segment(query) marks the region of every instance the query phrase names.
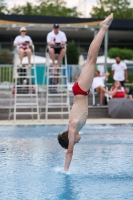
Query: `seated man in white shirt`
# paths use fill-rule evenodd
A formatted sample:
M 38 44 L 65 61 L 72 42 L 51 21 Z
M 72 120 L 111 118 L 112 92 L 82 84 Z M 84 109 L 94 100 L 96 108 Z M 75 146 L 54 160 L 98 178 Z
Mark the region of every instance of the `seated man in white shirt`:
M 53 65 L 55 68 L 59 66 L 60 63 L 66 52 L 65 47 L 67 39 L 65 33 L 61 31 L 60 32 L 59 25 L 60 24 L 55 24 L 53 25 L 53 29 L 52 31 L 48 33 L 47 38 L 47 40 L 48 50 L 53 63 Z M 55 54 L 59 54 L 58 56 L 58 60 L 59 61 L 55 62 Z
M 92 84 L 93 91 L 95 88 L 96 90 L 96 92 L 99 93 L 100 97 L 100 105 L 103 105 L 104 93 L 105 93 L 102 88 L 106 87 L 105 86 L 105 80 L 109 75 L 109 73 L 107 73 L 100 75 L 100 72 L 97 70 L 95 70 L 94 78 Z
M 30 64 L 31 56 L 31 49 L 28 47 L 30 46 L 34 45 L 33 44 L 31 39 L 30 36 L 26 35 L 27 30 L 26 29 L 25 27 L 21 27 L 20 30 L 20 35 L 15 38 L 14 42 L 14 46 L 16 46 L 17 47 L 20 59 L 20 62 L 19 67 L 22 68 L 22 60 L 24 56 L 24 54 L 27 54 L 28 58 L 28 67 L 31 67 L 31 62 Z

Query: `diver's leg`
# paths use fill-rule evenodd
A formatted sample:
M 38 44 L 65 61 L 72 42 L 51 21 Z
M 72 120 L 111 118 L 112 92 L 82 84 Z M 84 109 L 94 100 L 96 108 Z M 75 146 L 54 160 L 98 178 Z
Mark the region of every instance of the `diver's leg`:
M 88 91 L 90 89 L 94 76 L 94 68 L 96 63 L 97 57 L 99 50 L 99 49 L 101 45 L 106 32 L 110 25 L 113 19 L 113 14 L 110 14 L 105 20 L 100 23 L 100 29 L 96 36 L 93 40 L 90 46 L 88 53 L 88 55 L 86 63 L 82 70 L 78 80 L 78 83 L 81 89 L 85 90 L 83 91 Z

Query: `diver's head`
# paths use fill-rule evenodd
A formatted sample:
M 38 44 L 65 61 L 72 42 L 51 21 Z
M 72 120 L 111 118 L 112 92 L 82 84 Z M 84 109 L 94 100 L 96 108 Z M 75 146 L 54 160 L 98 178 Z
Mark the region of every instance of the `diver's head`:
M 69 142 L 68 137 L 68 130 L 62 133 L 63 134 L 58 134 L 57 138 L 59 143 L 63 148 L 68 149 Z
M 63 134 L 58 134 L 57 138 L 59 143 L 63 148 L 68 149 L 69 144 L 68 135 L 68 130 L 62 133 Z M 79 141 L 81 138 L 79 134 L 80 133 L 76 134 L 75 138 L 74 145 L 79 142 Z

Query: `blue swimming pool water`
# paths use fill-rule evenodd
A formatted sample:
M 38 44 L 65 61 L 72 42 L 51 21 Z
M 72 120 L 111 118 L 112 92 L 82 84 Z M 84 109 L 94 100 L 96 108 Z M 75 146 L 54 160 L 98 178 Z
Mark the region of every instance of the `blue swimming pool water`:
M 62 173 L 63 166 L 64 162 L 65 150 L 61 148 L 58 144 L 56 137 L 59 132 L 63 131 L 68 127 L 65 125 L 48 125 L 44 126 L 0 126 L 0 200 L 118 200 L 133 200 L 133 125 L 86 125 L 81 132 L 81 136 L 82 138 L 79 144 L 75 145 L 74 154 L 70 169 L 67 174 Z

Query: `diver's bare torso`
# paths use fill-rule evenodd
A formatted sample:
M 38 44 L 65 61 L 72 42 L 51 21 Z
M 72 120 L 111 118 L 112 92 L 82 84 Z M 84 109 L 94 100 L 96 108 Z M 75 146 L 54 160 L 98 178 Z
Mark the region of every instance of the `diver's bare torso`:
M 69 123 L 70 122 L 74 120 L 76 120 L 75 123 L 76 129 L 77 127 L 77 132 L 79 132 L 82 128 L 86 122 L 88 115 L 88 96 L 82 95 L 76 95 L 74 98 L 74 103 L 70 113 L 69 119 Z

